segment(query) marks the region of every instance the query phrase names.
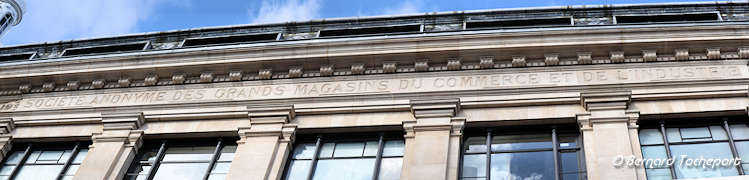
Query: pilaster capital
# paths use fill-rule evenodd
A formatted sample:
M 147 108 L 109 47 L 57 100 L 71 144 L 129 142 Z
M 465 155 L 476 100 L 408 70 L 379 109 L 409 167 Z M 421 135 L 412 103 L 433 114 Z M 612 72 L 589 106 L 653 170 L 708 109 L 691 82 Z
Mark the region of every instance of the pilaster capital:
M 284 105 L 280 106 L 272 106 L 256 107 L 248 106 L 248 117 L 250 120 L 250 127 L 240 127 L 238 130 L 240 137 L 244 139 L 248 137 L 276 136 L 281 141 L 291 142 L 294 138 L 297 125 L 295 124 L 288 124 L 295 116 L 295 110 L 293 105 Z
M 454 117 L 460 110 L 460 99 L 456 98 L 449 99 L 418 99 L 410 101 L 411 107 L 411 111 L 415 118 L 421 118 L 444 117 Z
M 134 130 L 138 129 L 143 125 L 145 121 L 144 116 L 142 112 L 107 112 L 102 114 L 102 123 L 104 127 L 103 129 L 104 131 L 111 130 Z
M 248 106 L 248 116 L 250 119 L 251 126 L 253 124 L 282 123 L 287 123 L 295 117 L 295 110 L 293 105 L 281 105 L 283 106 L 257 107 Z
M 15 124 L 12 117 L 0 117 L 0 135 L 4 134 L 8 134 L 12 132 L 15 128 Z
M 631 91 L 592 91 L 588 92 L 581 92 L 581 104 L 587 111 L 604 110 L 627 110 L 631 100 Z

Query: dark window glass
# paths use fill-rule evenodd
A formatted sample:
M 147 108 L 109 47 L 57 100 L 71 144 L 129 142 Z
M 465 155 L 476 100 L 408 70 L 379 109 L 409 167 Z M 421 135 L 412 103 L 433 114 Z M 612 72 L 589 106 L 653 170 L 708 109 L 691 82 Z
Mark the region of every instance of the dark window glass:
M 321 180 L 335 180 L 339 179 L 344 180 L 356 180 L 360 179 L 365 180 L 377 179 L 384 180 L 396 180 L 400 178 L 404 145 L 404 141 L 401 135 L 397 137 L 386 137 L 384 133 L 375 137 L 358 139 L 338 139 L 331 137 L 330 138 L 322 136 L 308 141 L 296 144 L 294 148 L 289 166 L 286 173 L 285 179 L 290 180 L 306 180 L 310 179 Z
M 10 152 L 8 156 L 0 169 L 0 179 L 23 180 L 51 180 L 64 179 L 62 180 L 72 179 L 75 173 L 78 169 L 88 151 L 87 146 L 78 143 L 69 145 L 59 144 L 52 145 L 40 144 L 30 144 L 22 147 Z
M 531 179 L 556 179 L 557 175 L 560 179 L 586 179 L 584 162 L 581 147 L 580 139 L 577 133 L 565 134 L 556 134 L 557 128 L 539 133 L 505 134 L 496 134 L 491 131 L 481 135 L 468 136 L 464 142 L 463 155 L 461 173 L 461 179 L 467 180 L 486 179 L 496 180 Z M 488 153 L 486 147 L 492 147 Z M 555 155 L 559 163 L 555 164 Z M 491 138 L 488 142 L 487 137 Z
M 171 179 L 190 180 L 223 180 L 227 174 L 237 146 L 226 140 L 219 140 L 217 141 L 209 141 L 191 142 L 185 143 L 164 141 L 160 143 L 148 144 L 141 149 L 139 154 L 131 166 L 125 178 L 128 180 L 167 180 Z

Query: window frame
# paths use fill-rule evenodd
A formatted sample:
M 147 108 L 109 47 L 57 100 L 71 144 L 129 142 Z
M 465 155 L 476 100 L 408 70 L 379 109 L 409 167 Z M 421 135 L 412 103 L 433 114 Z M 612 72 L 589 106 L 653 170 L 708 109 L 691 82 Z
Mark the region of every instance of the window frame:
M 79 165 L 82 163 L 76 163 L 74 162 L 81 149 L 86 149 L 87 143 L 75 142 L 72 149 L 69 148 L 67 143 L 51 146 L 34 147 L 34 143 L 28 143 L 24 149 L 21 158 L 17 164 L 6 164 L 6 162 L 10 156 L 14 151 L 10 151 L 3 161 L 0 167 L 5 167 L 6 165 L 10 165 L 15 166 L 11 172 L 8 176 L 8 180 L 13 180 L 17 176 L 20 171 L 27 164 L 26 162 L 33 151 L 57 150 L 63 150 L 63 155 L 65 150 L 72 150 L 70 156 L 64 164 L 62 164 L 63 167 L 58 174 L 57 172 L 56 180 L 62 180 L 66 175 L 67 170 L 73 165 Z M 45 165 L 61 165 L 56 163 L 54 164 L 42 164 Z M 32 165 L 38 165 L 36 164 L 29 164 Z
M 153 164 L 146 177 L 146 180 L 153 180 L 161 164 L 164 163 L 164 159 L 167 149 L 171 147 L 195 147 L 193 146 L 187 146 L 179 141 L 162 140 L 160 143 L 154 143 L 153 145 L 158 144 L 158 149 Z M 217 163 L 226 162 L 224 161 L 219 162 L 220 155 L 222 154 L 222 150 L 228 145 L 223 141 L 227 141 L 223 138 L 216 139 L 216 145 L 211 156 L 211 160 L 204 160 L 200 161 L 196 160 L 190 161 L 167 161 L 166 164 L 173 163 L 207 163 L 209 164 L 205 171 L 203 175 L 203 180 L 208 180 L 212 173 L 213 168 L 215 167 Z M 130 172 L 131 169 L 141 164 L 142 164 L 140 158 L 143 154 L 138 154 L 129 167 L 126 171 L 124 179 L 126 179 L 133 175 L 137 177 L 137 176 L 141 174 L 137 173 Z M 212 141 L 201 141 L 201 142 L 189 145 L 202 145 Z M 177 144 L 175 145 L 169 145 L 171 144 Z M 227 144 L 230 145 L 235 145 L 233 144 Z
M 534 152 L 546 152 L 551 151 L 553 155 L 554 171 L 554 179 L 559 180 L 566 174 L 575 174 L 587 176 L 587 165 L 585 161 L 585 157 L 583 141 L 583 134 L 579 132 L 574 133 L 570 133 L 572 128 L 564 127 L 553 125 L 554 126 L 532 127 L 527 127 L 530 129 L 535 129 L 529 132 L 504 131 L 506 133 L 493 133 L 496 131 L 502 131 L 507 129 L 493 128 L 486 128 L 485 131 L 484 137 L 486 149 L 484 152 L 473 152 L 469 153 L 465 152 L 467 148 L 466 140 L 471 137 L 480 137 L 478 133 L 470 135 L 468 134 L 464 135 L 460 152 L 459 175 L 459 179 L 470 179 L 483 178 L 487 180 L 491 179 L 491 154 L 513 153 Z M 539 135 L 546 134 L 548 133 L 551 137 L 552 148 L 538 148 L 515 150 L 507 150 L 495 151 L 491 149 L 492 141 L 494 136 L 527 135 Z M 486 159 L 485 166 L 485 176 L 481 177 L 463 177 L 463 161 L 466 155 L 476 155 L 478 154 L 484 154 Z M 563 172 L 562 170 L 561 153 L 575 152 L 578 156 L 577 160 L 578 170 L 576 171 Z M 575 147 L 570 147 L 560 148 L 560 137 L 565 137 L 565 135 L 576 135 L 574 138 L 576 142 Z
M 667 121 L 675 121 L 673 120 L 660 120 L 655 126 L 657 128 L 652 128 L 653 126 L 641 126 L 638 131 L 645 129 L 656 129 L 660 132 L 663 143 L 661 144 L 650 144 L 644 145 L 640 144 L 641 148 L 646 147 L 663 146 L 665 149 L 667 158 L 674 159 L 673 154 L 670 149 L 671 145 L 701 144 L 716 143 L 728 143 L 733 158 L 741 158 L 736 147 L 736 142 L 749 142 L 749 139 L 741 140 L 735 140 L 730 125 L 735 124 L 747 124 L 745 123 L 729 123 L 731 117 L 722 117 L 720 123 L 717 123 L 708 119 L 707 122 L 698 122 L 697 124 L 673 123 L 667 123 Z M 683 128 L 708 127 L 718 125 L 725 131 L 727 138 L 726 140 L 715 140 L 712 130 L 709 131 L 711 135 L 711 140 L 694 140 L 685 142 L 669 142 L 667 131 L 667 128 L 679 128 L 679 132 Z M 675 166 L 671 165 L 669 168 L 671 179 L 677 179 L 677 177 Z M 739 176 L 746 175 L 743 166 L 743 162 L 736 167 Z M 645 156 L 644 152 L 642 156 Z M 697 139 L 701 138 L 693 138 Z
M 290 152 L 289 159 L 286 164 L 286 168 L 282 178 L 285 180 L 288 178 L 291 168 L 291 163 L 296 160 L 301 160 L 310 161 L 310 166 L 307 172 L 307 180 L 313 180 L 316 168 L 319 160 L 340 159 L 354 159 L 375 158 L 375 163 L 374 165 L 372 179 L 375 180 L 379 179 L 380 168 L 383 158 L 403 158 L 405 154 L 405 146 L 404 149 L 404 153 L 398 156 L 383 156 L 384 151 L 385 141 L 396 140 L 403 140 L 405 145 L 405 138 L 403 138 L 402 133 L 388 133 L 383 132 L 381 133 L 377 133 L 377 136 L 367 136 L 355 138 L 338 138 L 334 135 L 319 135 L 314 138 L 307 139 L 296 142 Z M 362 156 L 356 157 L 335 157 L 335 155 L 330 157 L 320 158 L 320 153 L 324 144 L 330 143 L 360 142 L 364 143 L 366 149 L 366 141 L 376 140 L 378 145 L 375 156 L 365 156 L 362 151 Z M 311 158 L 294 158 L 294 153 L 298 145 L 310 143 L 314 142 L 315 146 L 314 152 Z M 397 139 L 394 134 L 400 135 Z M 335 144 L 333 148 L 335 150 Z

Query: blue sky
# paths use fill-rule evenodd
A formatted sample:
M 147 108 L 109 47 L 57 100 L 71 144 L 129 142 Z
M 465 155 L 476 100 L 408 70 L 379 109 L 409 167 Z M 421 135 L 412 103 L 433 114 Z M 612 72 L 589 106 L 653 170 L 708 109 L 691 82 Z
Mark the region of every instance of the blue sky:
M 0 41 L 4 45 L 13 45 L 66 40 L 148 32 L 215 26 L 277 22 L 298 21 L 325 18 L 404 14 L 430 12 L 527 7 L 606 4 L 625 4 L 675 2 L 675 0 L 605 0 L 601 1 L 587 0 L 439 0 L 432 1 L 422 0 L 383 0 L 367 1 L 345 0 L 26 0 L 27 12 L 19 25 L 11 29 Z

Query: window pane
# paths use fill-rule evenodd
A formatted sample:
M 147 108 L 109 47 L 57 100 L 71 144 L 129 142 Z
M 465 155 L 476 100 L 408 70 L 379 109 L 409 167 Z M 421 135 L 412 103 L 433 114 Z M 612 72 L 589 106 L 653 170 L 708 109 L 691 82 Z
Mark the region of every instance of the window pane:
M 5 164 L 16 164 L 20 162 L 23 156 L 24 152 L 25 151 L 15 151 L 7 158 Z
M 749 141 L 738 141 L 740 142 L 735 142 L 736 148 L 736 149 L 738 152 L 739 156 L 744 163 L 749 163 Z
M 286 177 L 287 180 L 306 180 L 307 178 L 308 172 L 311 165 L 311 160 L 293 160 L 291 163 L 288 171 Z
M 63 164 L 67 162 L 72 154 L 72 150 L 65 150 L 63 154 L 62 155 L 62 156 L 58 161 L 57 163 Z
M 641 145 L 664 144 L 663 143 L 663 139 L 661 134 L 659 130 L 657 129 L 641 129 L 639 133 L 639 136 Z
M 484 177 L 486 173 L 486 155 L 484 154 L 475 154 L 473 155 L 464 155 L 463 161 L 462 176 L 465 177 Z
M 486 137 L 470 137 L 466 140 L 465 144 L 466 146 L 465 152 L 468 153 L 473 153 L 486 152 L 487 147 L 486 146 Z
M 0 170 L 0 175 L 9 175 L 11 174 L 13 170 L 16 166 L 8 165 L 1 167 Z
M 577 152 L 563 152 L 565 153 L 560 153 L 561 166 L 561 170 L 563 173 L 568 172 L 577 172 L 578 170 L 578 163 Z
M 682 161 L 680 156 L 685 155 L 689 158 L 693 159 L 702 157 L 706 159 L 729 159 L 733 158 L 730 148 L 728 143 L 707 143 L 703 144 L 695 144 L 671 145 L 671 151 L 676 162 Z M 704 178 L 713 177 L 734 176 L 738 175 L 737 169 L 733 167 L 709 168 L 682 167 L 680 163 L 674 163 L 677 178 Z
M 366 144 L 364 152 L 364 156 L 376 156 L 378 149 L 379 143 L 376 141 L 367 141 Z
M 293 158 L 298 159 L 311 159 L 313 156 L 315 152 L 315 144 L 311 143 L 306 143 L 308 144 L 300 144 L 295 147 L 294 152 Z
M 643 146 L 642 149 L 643 157 L 646 159 L 667 159 L 668 157 L 664 146 Z M 666 167 L 668 167 L 664 164 L 659 165 L 655 164 L 653 164 L 653 168 Z M 646 163 L 645 168 L 650 168 L 651 164 L 647 164 Z
M 77 171 L 79 169 L 80 165 L 70 165 L 68 169 L 66 171 L 65 175 L 74 175 Z
M 379 180 L 396 180 L 400 179 L 402 164 L 402 158 L 383 158 L 381 162 L 380 169 L 378 176 Z
M 229 169 L 231 165 L 231 163 L 216 163 L 213 168 L 211 172 L 212 173 L 228 173 Z
M 740 140 L 743 139 L 749 139 L 749 127 L 746 125 L 748 124 L 731 124 L 729 126 L 734 139 Z
M 314 179 L 317 180 L 371 180 L 373 175 L 375 159 L 373 158 L 359 158 L 355 159 L 333 159 L 319 160 L 315 169 Z M 363 146 L 363 143 L 360 144 Z
M 385 141 L 385 143 L 383 151 L 383 156 L 403 156 L 404 152 L 404 141 L 402 140 L 388 140 L 390 141 Z
M 364 143 L 362 142 L 356 142 L 352 143 L 337 143 L 335 147 L 334 156 L 335 157 L 361 157 L 363 152 L 364 147 Z
M 62 170 L 63 165 L 25 165 L 20 167 L 20 169 L 14 180 L 43 180 L 47 179 L 51 180 L 56 178 Z
M 35 163 L 37 159 L 41 153 L 41 151 L 32 151 L 29 155 L 25 162 L 26 163 L 31 163 L 31 164 Z
M 61 151 L 42 151 L 37 160 L 38 161 L 53 161 L 57 162 L 62 156 L 64 152 L 65 151 L 59 150 Z
M 679 128 L 667 128 L 666 131 L 668 142 L 682 142 L 681 137 L 681 135 L 679 131 Z
M 232 161 L 234 158 L 234 152 L 237 151 L 237 146 L 233 145 L 229 146 L 225 146 L 222 148 L 221 149 L 221 153 L 219 156 L 218 161 Z
M 577 136 L 559 136 L 559 147 L 562 148 L 572 148 L 577 147 Z
M 318 157 L 323 158 L 332 158 L 335 146 L 335 143 L 324 143 L 321 148 L 320 153 Z
M 209 164 L 207 163 L 162 163 L 159 167 L 154 177 L 154 180 L 177 180 L 175 179 L 184 180 L 198 180 L 202 179 L 204 175 Z
M 711 138 L 710 132 L 708 128 L 706 127 L 696 127 L 692 128 L 680 128 L 680 131 L 682 139 L 687 139 L 706 138 Z
M 226 178 L 226 174 L 211 174 L 208 179 L 209 180 L 224 180 Z
M 562 174 L 562 180 L 577 180 L 584 179 L 580 177 L 580 174 L 574 173 L 565 173 L 567 174 Z
M 492 143 L 491 147 L 492 151 L 505 151 L 516 150 L 533 149 L 552 148 L 551 134 L 546 135 L 527 135 L 505 136 L 496 136 L 492 138 Z
M 215 146 L 199 146 L 195 147 L 170 147 L 166 149 L 163 161 L 210 161 L 212 158 L 215 150 Z
M 728 138 L 726 132 L 724 128 L 720 126 L 710 126 L 710 131 L 713 139 L 716 140 L 728 140 Z
M 646 169 L 646 175 L 648 180 L 669 180 L 673 179 L 671 177 L 670 169 L 665 169 L 661 168 L 663 169 Z
M 554 179 L 554 170 L 553 153 L 550 151 L 545 151 L 541 152 L 533 152 L 511 153 L 492 154 L 491 163 L 491 180 L 502 180 L 506 179 L 510 180 L 519 179 Z

